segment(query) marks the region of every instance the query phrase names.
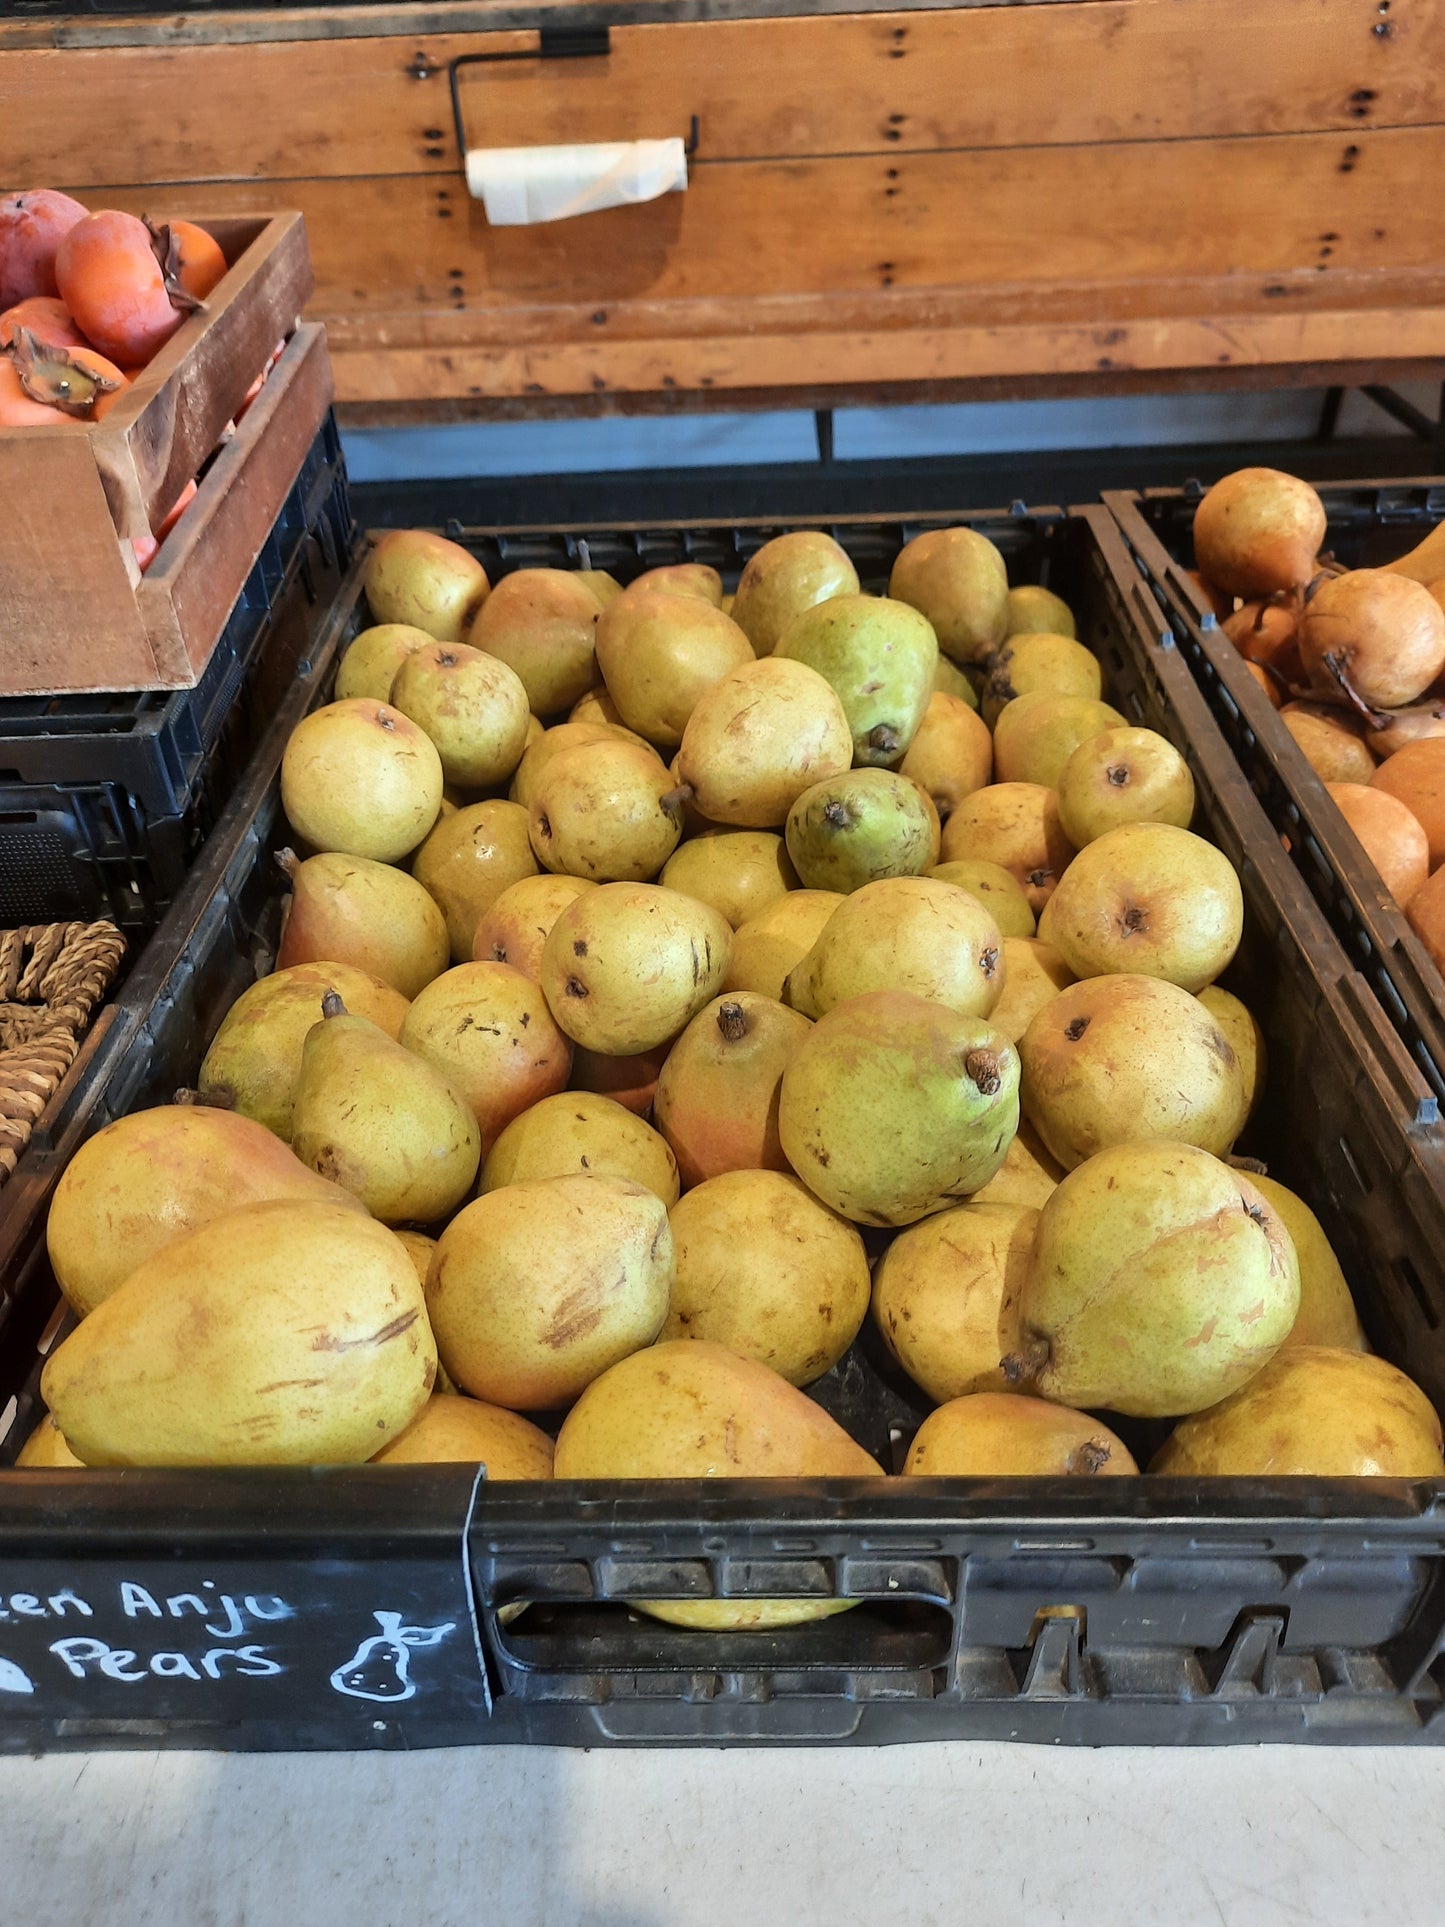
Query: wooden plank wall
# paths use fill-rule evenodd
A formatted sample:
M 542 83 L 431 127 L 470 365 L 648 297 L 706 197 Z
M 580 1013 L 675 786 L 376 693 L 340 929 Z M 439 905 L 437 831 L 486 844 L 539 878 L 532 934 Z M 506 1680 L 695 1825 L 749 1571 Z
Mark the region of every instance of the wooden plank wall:
M 188 213 L 296 206 L 307 215 L 318 285 L 310 312 L 328 323 L 342 401 L 381 416 L 905 395 L 1353 376 L 1433 366 L 1445 352 L 1445 0 L 1055 0 L 1055 4 L 613 25 L 608 56 L 466 68 L 461 88 L 472 143 L 498 146 L 684 134 L 696 115 L 701 136 L 687 194 L 534 229 L 491 229 L 467 194 L 452 129 L 447 66 L 457 55 L 536 48 L 531 32 L 420 35 L 367 33 L 354 17 L 288 15 L 288 39 L 266 40 L 264 16 L 194 17 L 156 44 L 38 45 L 35 26 L 0 30 L 0 180 L 63 186 L 91 201 Z

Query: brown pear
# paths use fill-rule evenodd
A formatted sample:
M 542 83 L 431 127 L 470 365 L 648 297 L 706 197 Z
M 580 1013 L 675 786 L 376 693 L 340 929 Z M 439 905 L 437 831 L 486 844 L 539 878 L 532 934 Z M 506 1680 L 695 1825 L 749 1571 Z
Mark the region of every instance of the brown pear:
M 1248 600 L 1302 587 L 1315 575 L 1316 558 L 1325 540 L 1327 519 L 1320 497 L 1309 484 L 1282 472 L 1264 467 L 1249 467 L 1229 474 L 1208 490 L 1196 509 L 1193 527 L 1195 558 L 1200 572 L 1216 589 Z
M 786 1065 L 812 1026 L 806 1017 L 756 993 L 740 992 L 722 995 L 699 1012 L 672 1047 L 659 1079 L 653 1106 L 657 1126 L 675 1154 L 684 1188 L 729 1171 L 766 1168 L 783 1172 L 789 1168 L 778 1137 L 779 1092 Z
M 532 712 L 546 718 L 569 709 L 596 681 L 595 634 L 603 605 L 595 591 L 574 572 L 542 568 L 521 569 L 501 578 L 471 625 L 468 636 L 471 646 L 503 661 L 523 682 Z
M 291 897 L 276 958 L 278 971 L 302 963 L 343 962 L 395 988 L 404 998 L 411 998 L 446 967 L 450 951 L 445 918 L 428 892 L 405 871 L 367 859 L 326 852 L 299 863 L 293 852 L 284 849 L 277 860 L 291 884 Z
M 413 859 L 412 873 L 435 900 L 446 918 L 452 961 L 458 963 L 471 960 L 477 924 L 501 893 L 515 882 L 539 872 L 530 841 L 527 811 L 509 801 L 487 800 L 460 809 L 437 825 Z
M 1321 703 L 1291 701 L 1280 710 L 1281 719 L 1315 773 L 1326 783 L 1369 784 L 1375 772 L 1375 758 L 1365 740 L 1359 720 L 1344 709 Z

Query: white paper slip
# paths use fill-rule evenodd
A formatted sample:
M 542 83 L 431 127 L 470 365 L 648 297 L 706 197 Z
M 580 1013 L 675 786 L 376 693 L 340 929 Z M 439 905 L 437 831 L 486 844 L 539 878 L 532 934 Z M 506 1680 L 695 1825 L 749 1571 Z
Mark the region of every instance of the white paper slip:
M 469 150 L 465 159 L 469 194 L 482 201 L 490 225 L 526 225 L 561 220 L 611 207 L 646 202 L 687 188 L 687 162 L 682 138 L 630 142 Z

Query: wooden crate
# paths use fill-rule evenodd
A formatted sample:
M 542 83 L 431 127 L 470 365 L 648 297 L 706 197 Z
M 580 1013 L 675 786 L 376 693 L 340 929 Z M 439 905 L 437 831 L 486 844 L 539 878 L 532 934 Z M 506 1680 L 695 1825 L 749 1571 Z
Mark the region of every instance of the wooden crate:
M 195 684 L 331 400 L 331 378 L 322 328 L 295 324 L 313 284 L 303 220 L 296 213 L 203 219 L 232 264 L 202 312 L 188 318 L 102 422 L 0 432 L 0 695 L 190 687 Z M 150 533 L 206 461 L 280 339 L 291 336 L 285 352 L 233 436 L 210 464 L 198 493 L 143 576 L 136 566 L 130 539 Z
M 0 171 L 139 208 L 158 179 L 176 208 L 227 208 L 266 193 L 306 211 L 341 399 L 354 419 L 380 419 L 1371 380 L 1436 370 L 1445 354 L 1445 214 L 1427 187 L 1445 163 L 1445 0 L 1043 0 L 868 10 L 846 0 L 567 0 L 459 0 L 443 8 L 392 2 L 374 7 L 202 12 L 178 18 L 19 20 L 0 27 Z M 492 229 L 467 193 L 450 108 L 451 63 L 482 54 L 456 78 L 473 146 L 625 139 L 698 133 L 688 193 L 533 229 Z M 583 21 L 610 34 L 603 56 L 540 58 L 541 40 Z M 177 118 L 176 100 L 204 100 L 205 112 Z

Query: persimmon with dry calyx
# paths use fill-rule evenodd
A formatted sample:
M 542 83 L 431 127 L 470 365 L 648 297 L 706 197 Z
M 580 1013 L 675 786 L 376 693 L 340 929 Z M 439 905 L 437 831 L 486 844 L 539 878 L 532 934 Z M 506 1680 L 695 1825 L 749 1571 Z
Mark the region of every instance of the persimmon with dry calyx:
M 67 232 L 56 255 L 55 272 L 60 294 L 86 338 L 123 367 L 134 369 L 145 364 L 179 328 L 187 313 L 201 307 L 202 301 L 182 284 L 180 243 L 170 229 L 153 229 L 132 214 L 111 210 L 87 216 Z
M 6 355 L 0 354 L 0 428 L 79 426 L 57 408 L 33 399 L 22 384 L 19 372 L 14 362 Z
M 113 363 L 92 348 L 62 348 L 41 341 L 26 328 L 19 327 L 6 351 L 28 397 L 75 419 L 92 419 L 94 406 L 128 386 L 126 377 Z
M 157 254 L 169 282 L 172 278 L 195 303 L 203 303 L 228 271 L 228 265 L 220 246 L 206 230 L 191 222 L 179 220 L 158 227 L 146 220 Z

